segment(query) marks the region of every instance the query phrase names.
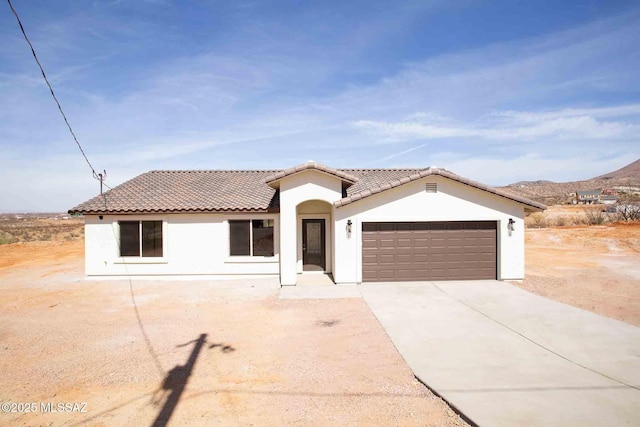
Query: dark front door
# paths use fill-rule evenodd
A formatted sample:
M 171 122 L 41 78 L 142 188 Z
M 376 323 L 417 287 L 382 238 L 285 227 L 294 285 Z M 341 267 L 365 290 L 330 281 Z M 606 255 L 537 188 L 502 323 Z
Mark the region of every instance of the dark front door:
M 302 219 L 302 238 L 303 260 L 303 271 L 324 271 L 326 266 L 325 263 L 325 219 Z

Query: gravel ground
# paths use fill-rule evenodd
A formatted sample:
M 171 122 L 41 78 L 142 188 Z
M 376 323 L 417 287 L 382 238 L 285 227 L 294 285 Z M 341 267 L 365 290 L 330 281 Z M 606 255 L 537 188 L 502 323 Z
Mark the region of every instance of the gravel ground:
M 37 403 L 36 413 L 0 413 L 0 425 L 151 425 L 159 417 L 162 425 L 201 425 L 391 425 L 462 426 L 466 425 L 447 405 L 416 380 L 365 303 L 359 299 L 331 300 L 278 300 L 278 288 L 273 280 L 215 282 L 203 281 L 159 281 L 85 280 L 82 271 L 82 242 L 44 243 L 0 246 L 0 285 L 3 295 L 0 305 L 0 374 L 2 378 L 1 402 Z M 86 403 L 86 407 L 66 407 L 78 412 L 44 412 L 41 403 Z

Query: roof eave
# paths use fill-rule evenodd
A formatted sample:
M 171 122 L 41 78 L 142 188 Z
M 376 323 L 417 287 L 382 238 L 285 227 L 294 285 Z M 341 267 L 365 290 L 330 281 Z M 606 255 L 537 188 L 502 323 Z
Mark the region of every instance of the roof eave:
M 161 214 L 189 214 L 234 213 L 279 213 L 280 209 L 278 208 L 241 208 L 209 209 L 197 209 L 150 209 L 106 210 L 69 210 L 68 214 L 97 215 L 138 215 Z
M 349 174 L 327 166 L 313 162 L 308 162 L 289 169 L 277 172 L 265 178 L 264 183 L 273 188 L 279 188 L 282 179 L 307 171 L 316 171 L 333 177 L 341 180 L 342 183 L 347 185 L 347 187 L 355 184 L 358 180 L 358 178 Z
M 390 183 L 369 189 L 341 199 L 334 203 L 334 207 L 338 208 L 368 197 L 374 195 L 429 176 L 440 176 L 475 188 L 513 201 L 521 204 L 532 212 L 546 210 L 547 206 L 529 199 L 517 196 L 471 180 L 459 176 L 445 170 L 430 168 L 418 172 Z

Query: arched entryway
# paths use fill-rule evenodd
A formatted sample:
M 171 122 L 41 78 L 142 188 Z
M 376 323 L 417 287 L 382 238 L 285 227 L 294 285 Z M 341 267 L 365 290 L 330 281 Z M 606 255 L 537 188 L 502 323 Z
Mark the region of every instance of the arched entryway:
M 310 200 L 298 204 L 296 208 L 297 226 L 297 270 L 298 274 L 332 273 L 332 223 L 331 218 L 333 206 L 329 203 L 321 200 Z

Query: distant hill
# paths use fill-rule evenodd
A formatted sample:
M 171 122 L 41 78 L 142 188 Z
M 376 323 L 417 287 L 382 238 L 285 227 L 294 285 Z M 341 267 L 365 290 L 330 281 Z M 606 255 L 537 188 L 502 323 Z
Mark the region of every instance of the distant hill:
M 546 180 L 538 180 L 534 181 L 522 181 L 515 183 L 509 185 L 511 186 L 538 186 L 542 185 L 555 184 L 555 182 Z
M 622 168 L 612 172 L 593 178 L 597 180 L 602 179 L 635 178 L 640 178 L 640 158 L 634 162 Z
M 499 188 L 517 195 L 535 200 L 544 203 L 548 205 L 568 203 L 571 199 L 569 194 L 581 190 L 593 190 L 612 189 L 616 187 L 636 187 L 640 193 L 640 158 L 632 163 L 618 170 L 587 180 L 557 183 L 552 181 L 543 180 L 529 181 L 522 181 Z

